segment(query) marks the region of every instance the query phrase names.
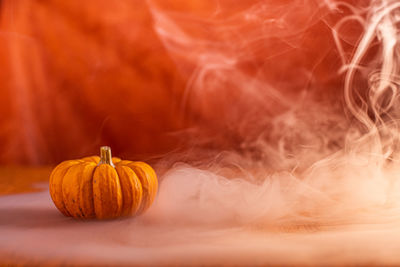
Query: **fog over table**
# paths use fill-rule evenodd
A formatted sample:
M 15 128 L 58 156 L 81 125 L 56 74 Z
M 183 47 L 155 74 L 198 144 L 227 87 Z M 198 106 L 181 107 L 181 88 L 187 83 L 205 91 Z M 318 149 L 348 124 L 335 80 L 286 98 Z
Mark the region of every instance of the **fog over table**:
M 144 216 L 105 222 L 84 222 L 64 217 L 53 206 L 45 183 L 41 192 L 0 196 L 0 256 L 9 259 L 21 257 L 29 262 L 55 264 L 221 265 L 304 264 L 310 265 L 375 264 L 400 264 L 400 145 L 399 71 L 400 53 L 400 2 L 396 0 L 344 1 L 329 0 L 167 1 L 60 1 L 55 0 L 22 2 L 3 0 L 0 4 L 0 64 L 6 70 L 0 76 L 5 95 L 0 110 L 5 116 L 1 119 L 0 145 L 5 149 L 0 156 L 1 163 L 45 164 L 88 154 L 102 142 L 110 143 L 122 157 L 151 158 L 159 177 L 159 192 L 154 204 Z
M 400 234 L 399 218 L 394 216 L 390 218 L 384 213 L 378 214 L 386 216 L 386 222 L 370 220 L 347 224 L 320 225 L 301 222 L 271 226 L 261 223 L 246 223 L 230 220 L 234 217 L 242 221 L 251 219 L 251 210 L 260 209 L 260 206 L 250 207 L 251 202 L 234 209 L 229 201 L 220 201 L 215 203 L 212 208 L 203 202 L 215 200 L 215 195 L 209 194 L 204 195 L 205 200 L 201 201 L 182 191 L 172 190 L 168 188 L 161 193 L 156 205 L 145 216 L 132 219 L 102 222 L 81 222 L 62 216 L 52 205 L 47 192 L 5 196 L 0 198 L 0 209 L 3 215 L 0 219 L 0 249 L 3 261 L 37 264 L 100 265 L 183 265 L 206 265 L 225 264 L 232 265 L 289 264 L 306 264 L 310 265 L 331 264 L 397 264 Z M 240 192 L 237 184 L 227 185 L 220 184 L 217 190 L 225 190 L 225 196 Z M 204 186 L 217 184 L 208 177 L 209 173 L 203 173 L 205 178 L 202 182 Z M 182 186 L 193 192 L 200 181 Z M 250 189 L 253 194 L 258 189 L 247 186 L 243 189 Z M 167 194 L 177 193 L 170 201 Z M 170 177 L 164 181 L 174 182 L 174 178 Z M 214 215 L 213 219 L 199 218 Z M 174 201 L 182 198 L 186 203 Z M 179 179 L 189 178 L 184 175 Z

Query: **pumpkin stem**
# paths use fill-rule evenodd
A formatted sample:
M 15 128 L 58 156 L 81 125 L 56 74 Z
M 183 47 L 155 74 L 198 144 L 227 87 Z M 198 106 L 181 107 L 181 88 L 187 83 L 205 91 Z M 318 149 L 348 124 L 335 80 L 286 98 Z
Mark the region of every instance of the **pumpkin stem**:
M 112 161 L 111 148 L 107 146 L 102 146 L 100 149 L 100 160 L 98 165 L 103 164 L 108 164 L 114 167 L 115 167 Z

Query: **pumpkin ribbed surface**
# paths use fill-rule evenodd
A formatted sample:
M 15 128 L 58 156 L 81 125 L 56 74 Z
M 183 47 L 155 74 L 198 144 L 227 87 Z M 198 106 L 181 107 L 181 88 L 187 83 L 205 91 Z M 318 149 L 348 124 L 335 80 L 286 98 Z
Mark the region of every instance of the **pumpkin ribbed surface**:
M 94 218 L 101 219 L 109 219 L 124 216 L 130 216 L 142 213 L 148 209 L 154 201 L 158 188 L 158 183 L 156 174 L 152 167 L 143 162 L 136 162 L 114 158 L 111 159 L 111 151 L 106 152 L 105 156 L 100 157 L 96 156 L 88 157 L 78 160 L 71 160 L 63 162 L 56 167 L 51 174 L 50 179 L 50 193 L 56 207 L 65 215 L 77 218 L 90 219 Z M 102 150 L 109 150 L 109 147 L 102 147 Z

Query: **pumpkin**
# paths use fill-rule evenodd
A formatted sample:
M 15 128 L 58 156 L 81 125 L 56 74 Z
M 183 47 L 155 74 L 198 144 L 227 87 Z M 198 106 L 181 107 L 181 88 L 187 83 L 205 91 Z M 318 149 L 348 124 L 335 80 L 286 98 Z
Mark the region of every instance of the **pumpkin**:
M 96 156 L 86 157 L 81 159 L 64 161 L 53 170 L 50 176 L 50 183 L 49 187 L 51 197 L 55 205 L 64 215 L 76 218 L 90 219 L 94 218 L 101 219 L 109 219 L 124 216 L 129 216 L 141 214 L 149 208 L 155 199 L 158 187 L 158 183 L 155 171 L 146 163 L 123 160 L 111 156 L 111 149 L 108 147 L 101 147 L 100 152 L 100 157 Z

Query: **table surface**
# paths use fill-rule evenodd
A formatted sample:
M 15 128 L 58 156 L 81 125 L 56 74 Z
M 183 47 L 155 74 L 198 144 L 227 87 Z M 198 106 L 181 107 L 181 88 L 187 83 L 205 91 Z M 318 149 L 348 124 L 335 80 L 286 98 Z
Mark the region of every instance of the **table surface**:
M 32 192 L 43 190 L 36 187 L 35 188 L 35 184 L 42 182 L 48 182 L 52 167 L 48 166 L 40 167 L 13 166 L 0 166 L 0 195 L 17 194 L 17 193 Z
M 328 264 L 332 265 L 353 264 L 369 265 L 400 264 L 400 223 L 396 221 L 382 225 L 369 224 L 336 228 L 322 228 L 310 225 L 299 225 L 286 228 L 274 229 L 258 225 L 248 225 L 243 226 L 201 222 L 198 217 L 188 218 L 191 213 L 183 209 L 183 204 L 176 201 L 165 205 L 170 197 L 162 192 L 168 189 L 168 184 L 162 185 L 158 200 L 146 215 L 141 217 L 101 222 L 94 221 L 86 222 L 64 217 L 55 208 L 48 193 L 48 178 L 52 167 L 0 167 L 0 265 L 65 265 L 69 266 L 94 265 L 106 266 L 137 265 L 213 265 L 263 265 L 267 264 L 312 265 Z M 183 202 L 192 200 L 185 198 Z

